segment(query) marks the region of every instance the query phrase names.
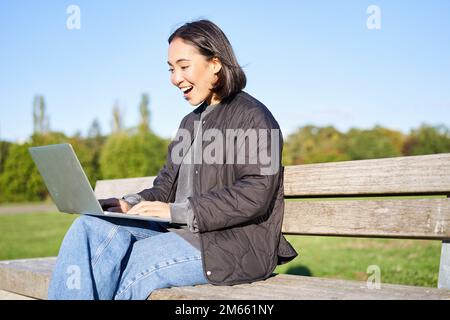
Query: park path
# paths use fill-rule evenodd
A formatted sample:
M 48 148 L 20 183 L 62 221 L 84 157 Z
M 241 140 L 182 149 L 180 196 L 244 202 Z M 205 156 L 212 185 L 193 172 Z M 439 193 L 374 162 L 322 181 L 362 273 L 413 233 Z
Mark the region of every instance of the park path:
M 26 204 L 14 204 L 0 205 L 0 215 L 13 214 L 31 213 L 42 212 L 58 212 L 58 210 L 54 204 L 52 203 L 28 203 Z

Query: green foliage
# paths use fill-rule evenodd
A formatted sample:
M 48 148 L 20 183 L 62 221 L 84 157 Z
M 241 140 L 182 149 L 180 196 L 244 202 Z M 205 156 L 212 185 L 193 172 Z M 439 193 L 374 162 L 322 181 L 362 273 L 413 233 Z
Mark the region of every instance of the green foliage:
M 317 127 L 309 125 L 301 128 L 295 133 L 288 136 L 285 143 L 283 154 L 284 165 L 331 162 L 347 160 L 373 159 L 380 158 L 402 156 L 402 150 L 405 139 L 404 135 L 398 131 L 388 129 L 378 126 L 368 130 L 352 129 L 346 133 L 342 133 L 333 127 Z
M 399 132 L 377 126 L 373 129 L 369 130 L 351 129 L 346 135 L 344 152 L 353 160 L 367 159 L 371 159 L 402 156 L 401 150 L 403 139 L 403 135 Z
M 0 179 L 2 175 L 2 173 L 4 170 L 4 164 L 8 155 L 10 147 L 13 144 L 5 141 L 0 141 Z M 1 185 L 0 186 L 0 202 L 1 204 L 4 200 L 2 199 L 4 198 Z
M 4 163 L 8 155 L 9 150 L 12 145 L 12 143 L 5 141 L 0 141 L 0 175 L 3 171 L 4 165 Z
M 44 134 L 38 133 L 34 133 L 31 137 L 31 142 L 32 146 L 42 146 L 51 144 L 55 144 L 62 143 L 66 142 L 68 138 L 67 137 L 64 133 L 58 132 L 49 132 Z
M 90 159 L 87 163 L 83 164 L 83 168 L 85 168 L 87 175 L 92 187 L 95 188 L 95 182 L 102 179 L 100 167 L 100 157 L 102 150 L 104 143 L 105 145 L 106 137 L 95 137 L 93 138 L 88 138 L 83 141 L 86 146 L 88 151 L 90 155 Z
M 149 176 L 156 175 L 165 163 L 168 141 L 162 139 L 150 132 L 135 134 L 131 134 L 124 132 L 113 133 L 107 140 L 100 157 L 100 169 L 102 177 L 106 179 Z
M 32 201 L 38 201 L 44 199 L 47 191 L 40 175 L 27 149 L 31 146 L 28 142 L 24 144 L 20 145 L 15 144 L 11 146 L 9 153 L 4 165 L 4 171 L 0 177 L 0 188 L 2 195 L 3 201 L 13 202 Z
M 90 140 L 84 140 L 77 136 L 70 138 L 59 132 L 49 132 L 44 134 L 38 133 L 33 134 L 31 138 L 31 143 L 27 143 L 22 145 L 12 144 L 4 164 L 3 174 L 0 170 L 0 201 L 5 202 L 39 201 L 48 198 L 49 194 L 39 172 L 32 159 L 28 151 L 28 147 L 64 143 L 70 143 L 74 149 L 80 162 L 83 167 L 92 186 L 93 186 L 98 177 L 98 163 L 95 167 L 96 156 L 98 158 L 99 151 L 96 152 L 91 148 L 99 146 L 94 144 L 89 144 Z
M 85 140 L 78 137 L 73 137 L 66 140 L 71 144 L 90 183 L 93 188 L 95 187 L 95 182 L 99 179 L 98 170 L 98 156 L 101 150 L 101 145 L 97 150 L 92 148 L 93 144 L 89 144 L 89 140 Z
M 349 156 L 343 152 L 344 135 L 334 128 L 332 127 L 326 127 L 322 128 L 310 125 L 308 125 L 299 129 L 296 133 L 289 135 L 286 140 L 283 151 L 283 164 L 286 165 L 301 164 L 350 160 Z
M 418 129 L 412 130 L 404 145 L 403 152 L 406 155 L 421 155 L 428 154 L 445 153 L 450 152 L 450 134 L 449 130 L 446 126 L 442 125 L 436 126 L 431 126 L 424 124 Z
M 71 144 L 88 178 L 92 187 L 95 187 L 95 182 L 99 179 L 98 160 L 99 154 L 101 150 L 102 138 L 96 137 L 92 139 L 83 139 L 78 135 L 70 138 L 65 136 L 63 133 L 55 132 L 50 132 L 46 134 L 34 134 L 32 137 L 33 146 L 37 146 L 53 144 L 67 143 Z

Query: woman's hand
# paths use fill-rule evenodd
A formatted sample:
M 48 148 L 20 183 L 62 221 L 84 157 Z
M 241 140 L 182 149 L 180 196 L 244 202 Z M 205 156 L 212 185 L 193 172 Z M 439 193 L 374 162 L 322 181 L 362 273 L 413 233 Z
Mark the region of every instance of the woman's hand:
M 113 198 L 109 198 L 107 199 L 100 199 L 98 200 L 103 210 L 113 212 L 125 213 L 129 211 L 131 209 L 131 205 L 129 204 L 125 201 L 121 199 Z
M 141 201 L 141 202 L 132 207 L 129 211 L 125 212 L 128 214 L 157 217 L 170 219 L 171 215 L 170 214 L 170 208 L 169 203 L 162 202 L 158 201 Z

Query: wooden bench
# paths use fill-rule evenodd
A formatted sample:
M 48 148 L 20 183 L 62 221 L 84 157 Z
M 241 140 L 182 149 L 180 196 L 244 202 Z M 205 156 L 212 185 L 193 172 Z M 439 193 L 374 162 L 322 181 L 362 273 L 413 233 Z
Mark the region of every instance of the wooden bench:
M 380 289 L 373 288 L 364 281 L 351 281 L 293 275 L 278 274 L 264 281 L 232 286 L 201 285 L 192 287 L 178 287 L 157 290 L 150 295 L 149 299 L 370 299 L 450 299 L 450 154 L 429 155 L 289 166 L 285 170 L 285 184 L 286 206 L 282 233 L 291 235 L 373 237 L 407 239 L 432 239 L 442 241 L 438 288 L 429 288 L 381 283 Z M 50 275 L 56 258 L 0 261 L 0 290 L 34 298 L 45 299 Z M 98 198 L 121 196 L 126 193 L 140 191 L 152 184 L 153 177 L 98 181 L 95 191 Z M 438 195 L 442 197 L 409 198 L 400 196 L 425 196 Z M 289 198 L 301 198 L 303 201 L 293 201 Z M 325 198 L 342 198 L 333 201 Z M 365 199 L 354 199 L 354 197 L 365 197 Z M 378 198 L 395 196 L 391 198 Z

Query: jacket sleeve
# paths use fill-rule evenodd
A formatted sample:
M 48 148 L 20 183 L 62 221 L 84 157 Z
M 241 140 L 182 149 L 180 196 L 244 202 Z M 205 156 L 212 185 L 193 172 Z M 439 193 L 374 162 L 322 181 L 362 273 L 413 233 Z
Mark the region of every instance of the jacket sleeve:
M 180 142 L 176 139 L 171 141 L 168 147 L 166 162 L 162 169 L 159 172 L 153 183 L 153 187 L 143 190 L 137 193 L 139 195 L 146 201 L 159 201 L 168 203 L 169 201 L 170 192 L 176 180 L 177 170 L 179 165 L 173 163 L 171 157 L 171 153 L 174 146 Z M 181 122 L 181 123 L 179 128 L 183 128 L 186 120 L 185 117 Z
M 263 164 L 257 160 L 255 165 L 250 160 L 250 152 L 246 152 L 245 160 L 244 164 L 233 164 L 233 168 L 235 173 L 235 180 L 233 185 L 218 189 L 214 189 L 206 193 L 189 197 L 192 209 L 195 216 L 199 232 L 207 232 L 231 227 L 246 223 L 266 214 L 269 210 L 271 204 L 276 195 L 280 182 L 280 175 L 282 174 L 281 159 L 283 140 L 281 132 L 278 125 L 275 120 L 271 120 L 266 117 L 257 121 L 258 117 L 252 117 L 245 126 L 246 128 L 263 129 L 267 132 L 267 143 L 263 143 L 262 139 L 258 138 L 257 149 L 257 155 L 261 154 L 272 155 L 278 151 L 278 159 L 271 158 L 279 162 L 272 164 L 279 168 L 272 174 L 267 174 L 262 170 Z M 272 138 L 276 139 L 279 143 L 272 144 Z M 242 150 L 242 146 L 237 145 L 236 150 Z M 276 129 L 275 131 L 269 129 Z

